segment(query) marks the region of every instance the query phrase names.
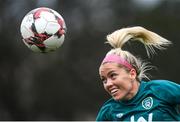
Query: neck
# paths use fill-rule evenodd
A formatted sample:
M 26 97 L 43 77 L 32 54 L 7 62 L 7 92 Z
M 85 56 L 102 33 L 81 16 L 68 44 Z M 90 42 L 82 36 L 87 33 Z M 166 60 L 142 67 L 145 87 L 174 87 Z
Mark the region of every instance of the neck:
M 133 81 L 132 82 L 132 87 L 128 94 L 126 98 L 128 100 L 132 99 L 137 93 L 139 89 L 140 84 L 141 83 L 136 80 L 135 80 Z

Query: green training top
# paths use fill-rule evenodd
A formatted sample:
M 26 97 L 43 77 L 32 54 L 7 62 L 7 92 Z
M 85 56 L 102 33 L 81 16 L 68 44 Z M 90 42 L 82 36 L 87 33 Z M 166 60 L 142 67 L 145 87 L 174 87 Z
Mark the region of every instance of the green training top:
M 154 80 L 147 82 L 141 81 L 140 85 L 139 90 L 137 93 L 131 100 L 127 101 L 116 101 L 112 98 L 106 102 L 105 103 L 100 110 L 96 119 L 96 121 L 125 121 L 136 122 L 134 121 L 141 122 L 162 121 L 180 121 L 180 114 L 178 110 L 178 104 L 180 104 L 180 85 L 177 84 L 173 82 L 165 80 Z

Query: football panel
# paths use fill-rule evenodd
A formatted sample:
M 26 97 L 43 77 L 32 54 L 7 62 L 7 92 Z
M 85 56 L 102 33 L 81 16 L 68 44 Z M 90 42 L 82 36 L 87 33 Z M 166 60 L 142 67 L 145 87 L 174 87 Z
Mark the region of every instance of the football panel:
M 40 15 L 40 17 L 41 17 L 45 19 L 47 20 L 45 21 L 52 21 L 56 22 L 56 19 L 54 14 L 50 12 L 46 11 L 42 11 Z
M 32 51 L 37 52 L 43 52 L 40 48 L 35 45 L 32 45 L 29 47 Z
M 25 26 L 22 26 L 21 29 L 21 34 L 24 39 L 27 38 L 32 37 L 30 36 L 34 36 L 34 34 L 30 29 Z
M 47 34 L 56 34 L 54 33 L 58 32 L 59 28 L 60 30 L 60 25 L 56 22 L 48 22 L 46 28 L 45 27 L 45 32 L 47 32 Z
M 27 38 L 33 35 L 33 33 L 31 29 L 31 27 L 33 23 L 33 14 L 28 14 L 30 15 L 25 16 L 22 21 L 20 28 L 20 31 L 23 37 L 23 38 Z
M 23 39 L 22 39 L 25 45 L 29 48 L 32 46 L 30 45 Z
M 54 14 L 62 20 L 64 21 L 63 17 L 57 12 L 55 10 L 51 10 Z
M 27 15 L 23 18 L 23 19 L 21 23 L 21 27 L 22 26 L 32 27 L 31 26 L 34 21 L 33 18 L 33 14 L 29 14 Z
M 36 18 L 34 25 L 35 23 L 35 26 L 37 33 L 44 33 L 45 31 L 45 29 L 47 25 L 47 21 L 43 18 L 38 18 L 37 20 Z
M 66 25 L 64 19 L 59 13 L 54 10 L 52 10 L 55 15 L 63 22 L 62 25 L 62 29 L 63 27 L 66 31 Z
M 58 48 L 63 44 L 64 40 L 64 37 L 66 36 L 62 35 L 59 39 L 58 36 L 52 35 L 54 36 L 52 36 L 46 40 L 45 39 L 44 43 L 48 48 L 54 49 L 53 48 L 55 49 Z

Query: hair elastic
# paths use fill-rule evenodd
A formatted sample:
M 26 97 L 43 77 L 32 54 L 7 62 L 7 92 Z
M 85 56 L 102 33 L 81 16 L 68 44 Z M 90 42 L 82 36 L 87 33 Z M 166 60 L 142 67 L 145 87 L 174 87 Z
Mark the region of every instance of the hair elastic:
M 102 62 L 103 65 L 103 63 L 112 62 L 117 63 L 122 65 L 128 68 L 128 69 L 132 69 L 133 68 L 131 64 L 126 61 L 126 60 L 119 56 L 114 54 L 109 54 L 107 55 L 106 55 Z

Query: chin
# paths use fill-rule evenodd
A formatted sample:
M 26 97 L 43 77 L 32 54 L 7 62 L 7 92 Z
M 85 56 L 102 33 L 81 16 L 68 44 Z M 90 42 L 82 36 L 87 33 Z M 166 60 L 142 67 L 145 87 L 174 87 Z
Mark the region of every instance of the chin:
M 115 101 L 121 101 L 126 100 L 126 98 L 127 96 L 123 94 L 117 94 L 113 96 L 112 96 Z
M 117 96 L 113 96 L 113 99 L 116 101 L 122 100 L 122 98 Z

